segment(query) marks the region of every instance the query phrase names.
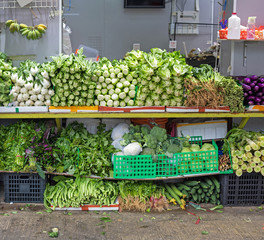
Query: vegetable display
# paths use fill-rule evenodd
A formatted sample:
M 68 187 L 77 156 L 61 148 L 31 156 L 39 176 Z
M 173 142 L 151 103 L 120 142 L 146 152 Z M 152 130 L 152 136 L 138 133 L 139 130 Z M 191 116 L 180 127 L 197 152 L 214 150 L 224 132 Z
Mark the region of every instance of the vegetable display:
M 191 67 L 185 63 L 185 60 L 179 52 L 169 53 L 158 48 L 153 48 L 149 54 L 142 51 L 133 51 L 126 53 L 125 60 L 130 69 L 138 73 L 138 89 L 135 106 L 183 106 L 183 87 L 184 81 L 190 73 Z
M 51 98 L 54 94 L 54 90 L 52 89 L 50 80 L 49 75 L 45 69 L 45 64 L 39 64 L 29 60 L 24 61 L 26 62 L 21 62 L 18 72 L 11 75 L 11 79 L 13 83 L 13 87 L 10 93 L 14 98 L 14 106 L 51 106 Z
M 136 85 L 138 84 L 137 73 L 135 72 L 131 72 L 126 62 L 120 60 L 120 61 L 115 60 L 111 63 L 107 58 L 102 58 L 97 65 L 93 72 L 92 80 L 97 82 L 96 83 L 95 98 L 94 105 L 113 107 L 117 107 L 134 106 L 134 99 L 136 95 Z
M 264 177 L 264 135 L 260 132 L 252 132 L 237 128 L 228 131 L 227 138 L 223 147 L 223 151 L 228 154 L 228 143 L 230 147 L 232 159 L 233 167 L 237 176 L 241 176 L 244 170 L 249 173 L 253 172 L 260 172 Z
M 204 178 L 200 181 L 192 180 L 188 180 L 180 183 L 172 184 L 165 184 L 166 190 L 165 195 L 169 201 L 178 204 L 184 209 L 185 207 L 185 200 L 188 201 L 198 203 L 208 203 L 220 205 L 220 184 L 218 180 L 214 177 L 210 176 L 211 177 L 206 177 Z
M 96 87 L 96 83 L 91 80 L 91 74 L 93 63 L 85 59 L 86 58 L 83 54 L 83 49 L 79 49 L 76 57 L 74 54 L 68 55 L 61 55 L 57 57 L 53 57 L 53 61 L 46 64 L 46 70 L 49 74 L 51 78 L 52 83 L 55 88 L 55 94 L 52 98 L 52 106 L 89 106 L 93 105 L 94 99 L 94 91 Z
M 264 105 L 264 79 L 263 77 L 259 77 L 255 75 L 252 75 L 248 77 L 236 77 L 236 78 L 242 85 L 244 92 L 244 97 L 245 97 L 244 101 L 246 105 Z
M 94 205 L 107 205 L 114 204 L 117 198 L 118 194 L 118 188 L 117 183 L 95 179 L 83 178 L 78 177 L 74 179 L 61 176 L 57 176 L 52 179 L 58 183 L 54 186 L 47 185 L 44 194 L 44 204 L 46 208 L 50 208 L 54 209 L 57 207 L 63 208 L 64 207 L 68 208 L 71 207 L 78 207 L 89 204 Z
M 12 95 L 10 95 L 10 89 L 12 86 L 11 76 L 12 72 L 17 70 L 16 68 L 12 66 L 12 62 L 7 60 L 7 56 L 3 53 L 0 53 L 0 106 L 7 106 L 13 99 Z

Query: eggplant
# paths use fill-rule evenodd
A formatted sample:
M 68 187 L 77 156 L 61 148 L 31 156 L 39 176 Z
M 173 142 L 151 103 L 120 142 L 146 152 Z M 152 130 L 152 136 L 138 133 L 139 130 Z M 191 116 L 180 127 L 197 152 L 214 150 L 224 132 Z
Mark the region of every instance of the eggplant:
M 248 85 L 244 84 L 242 84 L 243 89 L 246 91 L 250 91 L 251 89 L 252 88 Z
M 242 81 L 246 84 L 250 84 L 251 83 L 251 79 L 249 78 L 244 78 L 244 81 Z
M 264 105 L 264 101 L 263 102 L 262 100 L 261 105 Z
M 236 80 L 240 82 L 243 82 L 244 78 L 243 76 L 238 76 L 234 78 L 236 79 Z
M 263 95 L 263 93 L 262 92 L 258 92 L 257 94 L 256 92 L 256 97 L 262 97 Z
M 255 87 L 254 85 L 253 91 L 257 92 L 259 90 L 259 86 L 257 84 Z
M 255 101 L 248 101 L 248 105 L 255 105 L 254 102 Z
M 260 84 L 261 83 L 264 83 L 264 78 L 263 77 L 259 79 Z
M 255 96 L 248 96 L 247 99 L 248 101 L 255 100 Z
M 248 91 L 249 96 L 250 95 L 253 95 L 253 92 L 252 91 Z
M 250 77 L 251 81 L 252 79 L 253 81 L 258 79 L 258 76 L 256 75 L 251 75 Z
M 244 97 L 248 97 L 249 94 L 246 92 L 244 93 Z
M 257 102 L 256 105 L 261 105 L 261 103 L 259 102 Z
M 258 88 L 264 88 L 264 83 L 259 83 L 256 85 L 260 87 Z
M 255 97 L 255 102 L 258 103 L 262 101 L 261 98 L 257 97 Z
M 255 84 L 255 82 L 254 84 L 253 82 L 248 85 L 252 88 L 254 88 Z

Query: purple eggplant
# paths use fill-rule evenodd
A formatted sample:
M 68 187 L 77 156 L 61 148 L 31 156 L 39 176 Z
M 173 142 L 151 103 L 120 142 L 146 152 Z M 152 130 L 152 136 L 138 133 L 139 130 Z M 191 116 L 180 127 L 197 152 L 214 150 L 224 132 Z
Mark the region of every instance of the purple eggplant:
M 251 75 L 250 77 L 251 81 L 252 79 L 253 81 L 258 79 L 258 76 L 256 75 Z
M 258 84 L 259 88 L 264 88 L 264 83 L 258 83 L 257 86 Z
M 257 97 L 255 97 L 255 102 L 258 103 L 262 101 L 261 98 Z
M 255 87 L 254 85 L 253 91 L 257 92 L 259 90 L 259 86 L 257 84 Z
M 236 80 L 240 82 L 241 82 L 245 79 L 244 78 L 243 76 L 239 76 L 235 77 Z
M 264 78 L 263 77 L 259 79 L 260 84 L 261 83 L 264 83 Z
M 254 88 L 255 84 L 255 82 L 254 84 L 253 82 L 248 85 L 252 88 Z
M 263 93 L 262 92 L 258 92 L 257 94 L 256 92 L 256 97 L 262 97 L 263 95 Z
M 243 89 L 246 91 L 250 91 L 251 89 L 252 88 L 248 85 L 244 84 L 242 84 Z
M 262 101 L 264 101 L 264 95 L 262 96 L 261 97 Z
M 255 100 L 255 96 L 248 96 L 247 99 L 248 101 Z
M 244 94 L 244 97 L 248 97 L 248 93 L 246 91 Z
M 252 91 L 248 91 L 249 96 L 250 95 L 253 95 L 253 92 Z
M 259 102 L 257 102 L 256 105 L 261 105 L 261 103 Z
M 246 84 L 250 84 L 251 83 L 251 79 L 249 78 L 244 78 L 244 81 L 242 81 Z
M 264 101 L 263 102 L 262 100 L 261 105 L 264 105 Z
M 254 102 L 255 101 L 248 101 L 248 105 L 255 105 Z

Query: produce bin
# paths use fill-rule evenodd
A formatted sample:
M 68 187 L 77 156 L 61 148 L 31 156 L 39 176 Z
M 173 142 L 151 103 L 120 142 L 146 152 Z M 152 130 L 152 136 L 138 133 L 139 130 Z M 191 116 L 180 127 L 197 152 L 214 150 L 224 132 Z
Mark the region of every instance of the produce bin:
M 5 202 L 22 203 L 43 203 L 43 194 L 45 190 L 45 180 L 41 178 L 38 174 L 34 173 L 35 174 L 25 173 L 5 173 L 4 176 L 4 186 Z
M 220 174 L 221 194 L 221 203 L 225 206 L 247 206 L 260 205 L 264 203 L 264 177 L 259 173 L 243 173 L 241 177 L 237 177 L 235 174 L 221 175 Z
M 146 178 L 146 179 L 166 177 L 173 177 L 181 175 L 191 175 L 207 173 L 214 173 L 218 172 L 218 148 L 215 142 L 213 142 L 215 149 L 214 151 L 207 151 L 184 153 L 177 153 L 172 156 L 162 155 L 153 156 L 149 155 L 125 156 L 118 156 L 114 155 L 113 162 L 114 178 L 133 179 L 139 179 Z M 198 136 L 199 137 L 191 137 L 190 143 L 202 145 L 202 137 Z

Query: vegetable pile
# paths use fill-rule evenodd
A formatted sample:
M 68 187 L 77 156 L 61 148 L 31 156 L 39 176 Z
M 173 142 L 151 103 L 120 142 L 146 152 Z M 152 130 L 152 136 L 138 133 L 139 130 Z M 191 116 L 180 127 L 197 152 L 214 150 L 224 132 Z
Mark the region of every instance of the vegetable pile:
M 210 203 L 215 205 L 219 205 L 220 203 L 220 184 L 218 180 L 214 177 L 210 176 L 211 177 L 206 177 L 204 178 L 200 181 L 192 181 L 188 180 L 181 183 L 171 184 L 167 184 L 165 185 L 166 189 L 165 195 L 169 201 L 178 204 L 184 209 L 185 205 L 184 206 L 185 201 L 185 197 L 187 202 L 188 201 L 196 203 Z
M 72 174 L 86 175 L 89 176 L 92 174 L 103 177 L 106 177 L 110 175 L 111 166 L 110 155 L 116 152 L 115 148 L 111 144 L 111 131 L 105 131 L 105 125 L 101 124 L 97 127 L 97 134 L 90 134 L 84 126 L 84 125 L 77 122 L 73 122 L 63 129 L 60 135 L 57 139 L 55 143 L 55 152 L 53 153 L 56 159 L 59 164 L 62 171 Z
M 21 62 L 18 72 L 11 75 L 11 79 L 13 83 L 13 87 L 10 93 L 14 98 L 14 106 L 51 106 L 51 98 L 54 94 L 54 90 L 51 87 L 51 83 L 49 79 L 49 75 L 45 69 L 45 64 L 39 64 L 29 60 L 24 61 L 26 62 Z
M 86 204 L 99 205 L 107 205 L 114 204 L 117 198 L 118 194 L 118 188 L 117 183 L 95 179 L 83 178 L 78 177 L 74 179 L 72 178 L 67 178 L 63 176 L 57 176 L 52 179 L 58 182 L 55 186 L 51 186 L 47 184 L 44 194 L 44 204 L 46 208 L 50 208 L 54 209 L 57 207 L 64 208 L 75 207 L 79 207 Z
M 227 78 L 222 76 L 217 72 L 215 72 L 211 66 L 205 64 L 201 64 L 200 68 L 193 68 L 193 78 L 191 78 L 187 81 L 185 81 L 185 87 L 187 91 L 187 96 L 185 102 L 185 106 L 210 107 L 216 108 L 220 106 L 229 106 L 231 112 L 244 112 L 243 99 L 243 91 L 242 87 L 237 84 L 232 78 Z
M 138 73 L 138 90 L 135 105 L 138 106 L 183 106 L 183 86 L 185 78 L 187 78 L 190 73 L 191 67 L 186 64 L 185 60 L 179 52 L 169 53 L 158 48 L 153 48 L 149 54 L 142 51 L 133 51 L 126 53 L 125 60 L 130 69 Z
M 125 62 L 120 60 L 120 61 L 115 60 L 111 63 L 107 58 L 102 58 L 97 65 L 93 73 L 92 79 L 96 82 L 95 98 L 94 105 L 113 107 L 117 107 L 134 106 L 134 100 L 136 93 L 136 86 L 138 82 L 136 72 L 130 72 L 129 68 Z
M 51 78 L 52 83 L 55 88 L 55 94 L 52 99 L 52 106 L 89 106 L 93 105 L 94 97 L 94 92 L 96 85 L 96 83 L 92 81 L 90 76 L 93 64 L 92 62 L 85 59 L 86 58 L 83 54 L 83 49 L 79 49 L 76 57 L 74 54 L 68 55 L 61 55 L 57 57 L 53 57 L 53 61 L 46 65 L 46 69 L 49 74 Z
M 7 56 L 3 53 L 0 53 L 0 106 L 7 106 L 13 99 L 12 95 L 10 95 L 10 89 L 12 86 L 11 77 L 11 73 L 14 71 L 16 71 L 16 68 L 12 66 L 12 62 L 7 60 Z
M 245 101 L 244 101 L 246 105 L 264 105 L 264 79 L 263 77 L 259 77 L 255 75 L 252 75 L 248 77 L 236 77 L 236 78 L 242 85 L 244 92 Z
M 223 147 L 223 151 L 228 155 L 228 143 L 230 147 L 232 159 L 233 167 L 237 176 L 241 176 L 244 170 L 249 173 L 253 172 L 260 172 L 264 177 L 264 135 L 260 132 L 252 132 L 237 128 L 228 131 L 227 138 Z
M 120 196 L 118 200 L 120 204 L 120 210 L 130 210 L 145 211 L 149 209 L 158 210 L 156 211 L 161 211 L 168 208 L 168 204 L 167 200 L 164 196 L 165 191 L 164 187 L 155 184 L 151 182 L 147 182 L 141 181 L 143 182 L 127 181 L 120 181 L 118 183 Z

